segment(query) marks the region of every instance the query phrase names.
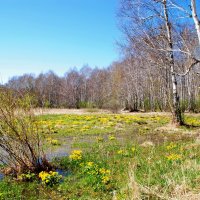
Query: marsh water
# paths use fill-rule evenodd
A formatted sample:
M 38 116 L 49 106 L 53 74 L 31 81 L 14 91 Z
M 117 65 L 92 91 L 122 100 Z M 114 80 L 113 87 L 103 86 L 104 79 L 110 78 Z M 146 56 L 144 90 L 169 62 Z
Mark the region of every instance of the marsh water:
M 56 138 L 61 142 L 61 145 L 52 146 L 54 145 L 52 145 L 48 147 L 44 150 L 46 155 L 46 158 L 50 161 L 57 157 L 57 158 L 67 156 L 71 153 L 72 150 L 79 148 L 77 145 L 82 144 L 91 144 L 97 142 L 97 138 L 99 137 L 103 138 L 104 142 L 109 140 L 109 135 L 112 135 L 107 133 L 108 134 L 100 135 L 102 136 L 97 135 L 71 136 L 61 136 Z M 114 136 L 115 136 L 117 141 L 122 144 L 130 143 L 141 144 L 147 141 L 149 141 L 156 145 L 161 144 L 167 141 L 171 141 L 188 139 L 188 137 L 187 136 L 183 137 L 183 134 L 180 138 L 173 134 L 168 134 L 166 138 L 166 134 L 162 133 L 157 134 L 154 130 L 153 132 L 148 132 L 148 134 L 139 134 L 139 131 L 135 129 L 134 131 L 133 129 L 129 132 L 128 130 L 126 133 L 122 132 L 116 134 L 115 132 Z M 68 173 L 58 169 L 58 172 L 63 175 L 65 175 Z M 4 175 L 0 173 L 0 180 L 2 180 L 4 176 Z
M 77 149 L 76 146 L 76 144 L 91 144 L 97 142 L 97 138 L 100 137 L 101 137 L 105 140 L 104 141 L 110 140 L 108 138 L 109 134 L 105 134 L 100 136 L 98 135 L 93 135 L 75 136 L 69 136 L 67 137 L 61 136 L 57 138 L 61 143 L 61 145 L 59 145 L 53 146 L 53 145 L 46 147 L 45 151 L 46 157 L 49 161 L 51 161 L 55 158 L 64 157 L 64 156 L 68 156 L 73 149 Z M 140 142 L 145 141 L 145 138 L 147 137 L 142 138 L 136 135 L 137 134 L 132 135 L 126 134 L 115 134 L 116 139 L 121 143 L 126 143 L 124 142 L 131 141 Z M 2 180 L 4 176 L 1 172 L 0 175 L 0 180 Z M 61 174 L 66 172 L 59 171 Z

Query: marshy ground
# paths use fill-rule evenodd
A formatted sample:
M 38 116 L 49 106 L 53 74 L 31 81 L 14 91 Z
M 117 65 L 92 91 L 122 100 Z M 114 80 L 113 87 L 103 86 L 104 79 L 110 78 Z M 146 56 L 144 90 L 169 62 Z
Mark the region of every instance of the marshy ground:
M 83 200 L 90 199 L 120 200 L 127 199 L 200 199 L 200 115 L 196 114 L 186 114 L 185 119 L 188 126 L 184 127 L 176 127 L 170 124 L 170 113 L 129 113 L 112 114 L 107 111 L 91 110 L 83 110 L 79 111 L 71 110 L 45 110 L 40 116 L 41 111 L 37 111 L 37 122 L 38 128 L 44 141 L 44 150 L 48 157 L 54 164 L 55 168 L 59 169 L 64 175 L 60 183 L 52 187 L 45 186 L 36 180 L 32 182 L 21 182 L 6 176 L 0 183 L 0 199 L 79 199 Z

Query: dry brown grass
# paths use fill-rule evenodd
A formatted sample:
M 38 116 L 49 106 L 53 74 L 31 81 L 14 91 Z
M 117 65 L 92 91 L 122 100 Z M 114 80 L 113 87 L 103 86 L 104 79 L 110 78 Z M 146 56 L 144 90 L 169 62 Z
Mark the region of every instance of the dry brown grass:
M 94 113 L 95 114 L 105 114 L 112 113 L 108 110 L 98 109 L 95 109 L 95 112 L 93 112 L 88 109 L 55 109 L 57 108 L 48 109 L 36 108 L 38 109 L 34 109 L 34 114 L 37 115 L 55 114 L 78 114 L 76 115 L 90 114 Z

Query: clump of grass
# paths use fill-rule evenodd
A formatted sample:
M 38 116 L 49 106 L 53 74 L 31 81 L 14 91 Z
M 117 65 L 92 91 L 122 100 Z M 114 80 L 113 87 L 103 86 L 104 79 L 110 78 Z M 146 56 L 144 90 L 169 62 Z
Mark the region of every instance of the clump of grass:
M 198 170 L 197 170 L 192 167 L 188 169 L 185 164 L 186 162 L 196 160 L 195 162 L 199 162 L 199 158 L 191 158 L 191 156 L 194 152 L 191 148 L 190 151 L 185 150 L 184 147 L 186 144 L 182 143 L 178 143 L 174 144 L 171 143 L 166 146 L 166 145 L 159 146 L 154 148 L 144 149 L 140 149 L 137 156 L 137 167 L 135 172 L 136 174 L 136 181 L 144 188 L 149 188 L 149 191 L 153 191 L 161 196 L 167 196 L 168 199 L 172 195 L 176 186 L 184 184 L 187 185 L 187 190 L 193 191 L 198 188 L 198 184 L 195 180 L 200 174 Z M 200 150 L 199 146 L 195 151 L 195 154 L 199 154 Z

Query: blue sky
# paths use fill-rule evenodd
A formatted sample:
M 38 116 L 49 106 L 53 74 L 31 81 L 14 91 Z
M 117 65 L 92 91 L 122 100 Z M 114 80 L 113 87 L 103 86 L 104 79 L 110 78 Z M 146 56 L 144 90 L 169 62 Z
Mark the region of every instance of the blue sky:
M 0 82 L 6 82 L 11 77 L 15 75 L 21 75 L 25 73 L 33 73 L 37 74 L 51 70 L 59 75 L 63 75 L 70 68 L 75 67 L 81 67 L 86 64 L 93 66 L 106 67 L 118 58 L 118 52 L 115 43 L 118 38 L 119 40 L 120 32 L 117 26 L 116 12 L 118 7 L 118 0 L 0 0 L 0 25 L 1 29 L 0 34 Z

